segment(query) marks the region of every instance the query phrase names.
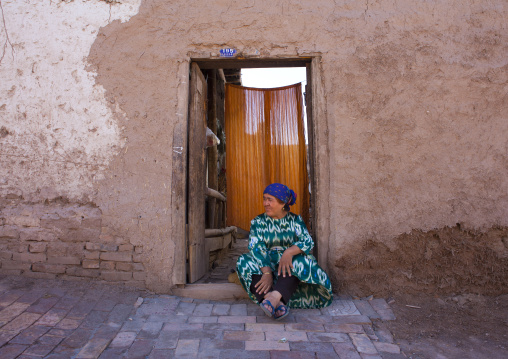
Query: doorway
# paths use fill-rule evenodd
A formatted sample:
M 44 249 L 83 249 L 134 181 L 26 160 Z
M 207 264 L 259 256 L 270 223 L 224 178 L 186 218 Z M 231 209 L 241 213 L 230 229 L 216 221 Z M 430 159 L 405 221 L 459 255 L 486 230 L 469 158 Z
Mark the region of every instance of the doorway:
M 238 82 L 240 68 L 292 67 L 305 67 L 307 74 L 307 84 L 305 88 L 306 117 L 308 137 L 308 166 L 310 182 L 311 204 L 311 214 L 308 225 L 309 230 L 315 241 L 315 254 L 321 266 L 326 267 L 326 249 L 320 251 L 320 247 L 327 248 L 327 243 L 321 238 L 321 234 L 327 235 L 319 221 L 319 217 L 322 212 L 318 200 L 323 180 L 316 175 L 317 152 L 315 147 L 316 133 L 313 118 L 315 104 L 312 93 L 320 89 L 312 80 L 317 68 L 315 58 L 294 58 L 290 59 L 270 59 L 248 60 L 226 59 L 195 59 L 191 64 L 188 123 L 188 132 L 186 218 L 185 264 L 186 283 L 194 283 L 204 276 L 213 264 L 210 253 L 231 245 L 235 238 L 235 228 L 226 227 L 226 204 L 227 186 L 225 182 L 225 153 L 227 146 L 227 140 L 224 135 L 226 125 L 219 119 L 224 118 L 224 87 L 226 83 L 242 84 Z

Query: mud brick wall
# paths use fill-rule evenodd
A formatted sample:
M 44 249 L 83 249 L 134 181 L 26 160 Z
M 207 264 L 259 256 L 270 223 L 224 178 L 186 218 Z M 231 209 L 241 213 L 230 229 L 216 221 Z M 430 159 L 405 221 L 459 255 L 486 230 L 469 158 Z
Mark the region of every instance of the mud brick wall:
M 102 215 L 99 209 L 91 205 L 67 204 L 26 204 L 14 203 L 0 208 L 0 274 L 24 275 L 33 277 L 54 278 L 82 277 L 114 282 L 123 282 L 137 287 L 144 288 L 145 273 L 141 258 L 143 250 L 142 246 L 134 246 L 125 239 L 108 233 L 107 229 L 102 227 Z

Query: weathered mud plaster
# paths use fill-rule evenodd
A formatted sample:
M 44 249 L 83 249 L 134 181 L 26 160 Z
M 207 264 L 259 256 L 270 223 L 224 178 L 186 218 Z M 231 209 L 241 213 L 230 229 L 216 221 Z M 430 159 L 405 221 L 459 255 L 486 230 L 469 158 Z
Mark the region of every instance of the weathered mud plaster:
M 37 198 L 61 195 L 92 200 L 101 210 L 103 241 L 127 239 L 132 246 L 143 246 L 142 261 L 145 266 L 149 288 L 166 292 L 173 282 L 175 244 L 181 248 L 182 229 L 183 187 L 171 194 L 172 182 L 183 175 L 185 159 L 174 155 L 185 142 L 185 94 L 188 87 L 186 70 L 193 57 L 216 57 L 222 47 L 235 48 L 241 56 L 262 58 L 293 57 L 320 54 L 323 109 L 313 125 L 327 133 L 317 145 L 319 156 L 329 156 L 329 172 L 319 179 L 329 188 L 320 198 L 329 214 L 320 218 L 319 226 L 329 230 L 327 263 L 335 283 L 342 279 L 339 258 L 354 258 L 368 240 L 379 244 L 404 257 L 406 233 L 432 233 L 418 238 L 427 241 L 436 231 L 445 233 L 459 222 L 462 230 L 483 233 L 508 226 L 508 117 L 508 4 L 505 0 L 435 1 L 274 1 L 269 3 L 258 1 L 227 2 L 220 0 L 146 0 L 141 3 L 138 14 L 126 22 L 113 21 L 100 29 L 90 51 L 88 71 L 97 72 L 96 83 L 106 91 L 97 97 L 104 111 L 97 109 L 91 121 L 80 106 L 80 87 L 68 86 L 69 101 L 56 100 L 46 116 L 56 123 L 45 130 L 42 99 L 34 111 L 41 120 L 30 123 L 30 92 L 4 104 L 10 118 L 0 142 L 12 155 L 0 157 L 16 177 L 14 182 L 4 175 L 2 194 L 16 193 L 25 196 L 36 193 L 36 175 L 43 184 Z M 81 108 L 86 126 L 57 127 L 68 117 L 53 119 L 53 114 L 72 110 Z M 88 12 L 107 3 L 74 1 L 67 4 L 53 2 L 52 7 L 89 6 Z M 37 84 L 34 76 L 33 94 L 40 98 L 56 98 L 55 94 Z M 19 88 L 13 81 L 11 71 L 8 85 L 2 85 L 2 94 L 17 96 Z M 52 56 L 66 43 L 61 42 L 45 55 L 56 63 L 68 63 Z M 31 124 L 26 137 L 16 137 L 22 120 Z M 32 76 L 32 66 L 28 60 L 20 76 Z M 43 70 L 49 80 L 57 76 L 50 66 Z M 67 153 L 77 162 L 55 162 Z M 102 136 L 95 145 L 81 139 Z M 22 164 L 17 153 L 34 160 Z M 81 64 L 71 63 L 69 69 L 81 71 Z M 74 140 L 66 141 L 59 133 L 74 135 Z M 42 140 L 33 135 L 42 131 L 46 138 Z M 472 240 L 484 241 L 479 234 Z M 106 25 L 108 17 L 99 24 Z
M 95 83 L 95 74 L 86 70 L 86 58 L 101 26 L 117 19 L 125 21 L 138 11 L 140 0 L 128 0 L 112 6 L 103 1 L 34 1 L 16 1 L 2 0 L 5 22 L 0 28 L 0 45 L 4 44 L 9 39 L 0 68 L 0 125 L 4 130 L 0 143 L 0 197 L 15 193 L 30 201 L 37 201 L 63 196 L 73 200 L 92 201 L 94 196 L 93 183 L 103 177 L 102 173 L 125 142 L 114 115 L 123 116 L 121 109 L 113 110 L 106 100 L 103 87 Z

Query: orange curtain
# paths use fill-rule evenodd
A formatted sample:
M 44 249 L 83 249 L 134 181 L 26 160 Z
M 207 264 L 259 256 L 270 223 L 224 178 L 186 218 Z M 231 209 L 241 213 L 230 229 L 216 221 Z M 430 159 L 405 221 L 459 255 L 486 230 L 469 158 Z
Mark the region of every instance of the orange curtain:
M 304 132 L 303 104 L 301 83 L 281 88 L 265 89 L 251 88 L 227 84 L 226 89 L 226 159 L 227 201 L 227 223 L 249 231 L 251 219 L 264 212 L 262 201 L 263 190 L 268 185 L 275 182 L 284 184 L 295 191 L 298 201 L 290 208 L 293 213 L 300 214 L 308 225 L 309 215 L 309 198 L 306 147 Z

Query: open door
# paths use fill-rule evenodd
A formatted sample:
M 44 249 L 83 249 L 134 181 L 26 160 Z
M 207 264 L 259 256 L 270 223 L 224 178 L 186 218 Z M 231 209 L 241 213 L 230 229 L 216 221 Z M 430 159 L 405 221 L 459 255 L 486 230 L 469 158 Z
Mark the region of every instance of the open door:
M 188 282 L 192 283 L 204 276 L 208 269 L 208 253 L 206 253 L 205 238 L 205 221 L 206 169 L 206 109 L 207 87 L 206 81 L 198 65 L 194 62 L 191 67 L 189 115 L 188 146 L 188 157 L 189 161 L 188 174 L 188 215 L 187 219 L 188 257 Z

